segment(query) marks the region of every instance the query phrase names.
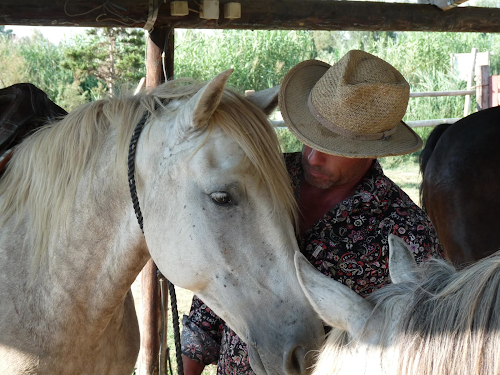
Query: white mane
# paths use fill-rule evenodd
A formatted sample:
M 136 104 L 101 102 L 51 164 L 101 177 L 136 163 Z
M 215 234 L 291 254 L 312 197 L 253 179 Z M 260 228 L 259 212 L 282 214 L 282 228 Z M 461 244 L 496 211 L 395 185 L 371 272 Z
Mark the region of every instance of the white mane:
M 367 351 L 385 369 L 384 374 L 452 375 L 473 375 L 498 374 L 500 370 L 500 255 L 498 253 L 458 272 L 445 261 L 433 259 L 419 268 L 417 278 L 420 282 L 406 282 L 388 285 L 366 298 L 375 304 L 372 316 L 383 317 L 383 323 L 379 328 L 380 340 Z M 358 373 L 350 366 L 356 366 L 355 359 L 350 356 L 368 344 L 352 339 L 346 331 L 333 330 L 328 339 L 318 361 L 315 374 Z M 369 326 L 370 318 L 365 326 Z M 365 338 L 370 335 L 366 331 Z

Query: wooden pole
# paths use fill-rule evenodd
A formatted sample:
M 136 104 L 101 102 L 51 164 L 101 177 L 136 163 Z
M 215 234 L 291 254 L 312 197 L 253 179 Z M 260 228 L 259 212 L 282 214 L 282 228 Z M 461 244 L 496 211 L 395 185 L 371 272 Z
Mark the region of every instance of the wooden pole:
M 490 107 L 494 107 L 499 105 L 499 92 L 500 80 L 500 76 L 496 75 L 497 76 L 490 76 L 489 88 L 490 106 Z
M 477 48 L 472 48 L 471 53 L 471 61 L 472 65 L 471 68 L 467 85 L 467 90 L 471 90 L 473 85 L 475 74 L 476 57 L 477 53 Z M 471 106 L 471 97 L 470 95 L 466 95 L 465 99 L 464 108 L 464 117 L 468 116 L 470 114 Z
M 143 314 L 142 323 L 140 358 L 138 371 L 140 375 L 158 375 L 158 365 L 157 354 L 159 351 L 159 306 L 159 293 L 157 277 L 157 267 L 151 259 L 146 265 L 141 272 L 141 285 L 142 307 Z
M 164 51 L 165 42 L 169 29 L 162 27 L 157 27 L 150 33 L 147 44 L 146 65 L 147 69 L 146 72 L 146 86 L 148 90 L 159 85 L 165 81 L 165 77 L 163 73 L 162 55 Z
M 157 267 L 151 259 L 141 272 L 141 289 L 143 316 L 142 323 L 141 348 L 140 352 L 139 371 L 139 375 L 155 375 L 159 374 L 159 369 L 158 356 L 160 348 L 160 333 L 161 329 L 159 288 L 157 274 Z M 165 81 L 163 65 L 164 60 L 163 53 L 166 45 L 170 51 L 167 55 L 172 56 L 172 60 L 165 64 L 173 73 L 173 28 L 157 27 L 150 33 L 147 44 L 147 55 L 146 64 L 147 68 L 146 79 L 146 87 L 148 91 L 159 85 Z M 172 41 L 165 42 L 170 35 Z M 164 296 L 165 300 L 165 304 L 167 304 L 167 296 Z
M 490 66 L 488 65 L 482 65 L 478 71 L 477 83 L 476 94 L 476 103 L 478 111 L 484 109 L 489 108 L 490 100 L 489 96 Z

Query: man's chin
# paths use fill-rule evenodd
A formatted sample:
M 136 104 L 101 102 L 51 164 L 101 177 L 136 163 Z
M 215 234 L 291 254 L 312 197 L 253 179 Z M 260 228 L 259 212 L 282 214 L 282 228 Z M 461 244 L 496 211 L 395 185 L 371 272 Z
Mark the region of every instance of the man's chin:
M 314 176 L 310 174 L 305 174 L 305 178 L 306 182 L 313 186 L 318 188 L 321 189 L 327 189 L 334 185 L 332 181 L 327 177 L 326 176 L 323 178 Z

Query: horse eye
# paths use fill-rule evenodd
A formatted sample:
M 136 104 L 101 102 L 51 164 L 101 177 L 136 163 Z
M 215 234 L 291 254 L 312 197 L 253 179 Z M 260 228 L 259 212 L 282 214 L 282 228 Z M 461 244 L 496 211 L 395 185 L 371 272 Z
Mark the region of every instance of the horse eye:
M 233 203 L 231 196 L 226 192 L 222 191 L 218 191 L 210 194 L 212 201 L 218 205 L 229 205 Z

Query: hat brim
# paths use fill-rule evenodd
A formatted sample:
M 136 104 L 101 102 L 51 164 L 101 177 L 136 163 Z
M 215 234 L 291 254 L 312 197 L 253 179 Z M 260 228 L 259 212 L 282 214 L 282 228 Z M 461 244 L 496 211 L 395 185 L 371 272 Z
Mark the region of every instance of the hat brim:
M 379 140 L 364 140 L 352 139 L 342 136 L 327 129 L 315 119 L 308 107 L 309 94 L 318 80 L 326 73 L 331 66 L 323 62 L 315 60 L 309 60 L 298 64 L 288 72 L 281 85 L 279 96 L 279 105 L 285 123 L 296 138 L 306 145 L 324 153 L 353 158 L 372 158 L 401 155 L 417 151 L 422 147 L 423 141 L 409 126 L 401 121 L 396 127 L 396 131 L 390 137 Z

